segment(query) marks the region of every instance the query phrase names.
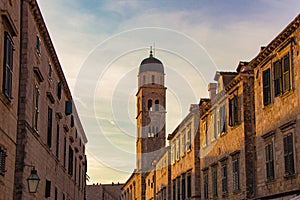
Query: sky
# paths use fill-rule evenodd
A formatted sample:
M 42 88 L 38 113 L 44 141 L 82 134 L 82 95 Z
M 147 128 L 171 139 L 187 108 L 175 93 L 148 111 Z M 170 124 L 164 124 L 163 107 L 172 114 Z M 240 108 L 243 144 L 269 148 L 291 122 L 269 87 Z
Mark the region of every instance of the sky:
M 98 183 L 125 182 L 135 168 L 135 127 L 137 80 L 138 68 L 142 60 L 149 56 L 149 47 L 153 46 L 155 56 L 163 62 L 165 70 L 165 78 L 167 90 L 167 113 L 166 128 L 167 134 L 171 133 L 188 113 L 190 104 L 199 104 L 199 99 L 208 97 L 207 88 L 208 83 L 213 82 L 215 71 L 235 71 L 240 60 L 249 61 L 257 55 L 261 46 L 265 46 L 276 36 L 299 14 L 300 4 L 298 0 L 192 0 L 185 1 L 165 0 L 159 1 L 151 0 L 121 0 L 117 1 L 105 0 L 38 0 L 39 5 L 76 104 L 88 141 L 87 147 L 89 184 Z

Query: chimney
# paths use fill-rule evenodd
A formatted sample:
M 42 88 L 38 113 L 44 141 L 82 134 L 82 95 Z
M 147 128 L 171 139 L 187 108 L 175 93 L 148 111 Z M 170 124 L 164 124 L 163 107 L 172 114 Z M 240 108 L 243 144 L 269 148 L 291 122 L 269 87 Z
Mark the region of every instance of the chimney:
M 191 104 L 190 107 L 189 112 L 190 110 L 190 112 L 195 110 L 198 109 L 199 109 L 199 105 L 197 104 Z
M 209 83 L 208 87 L 209 97 L 211 99 L 213 99 L 216 95 L 217 87 L 217 83 Z

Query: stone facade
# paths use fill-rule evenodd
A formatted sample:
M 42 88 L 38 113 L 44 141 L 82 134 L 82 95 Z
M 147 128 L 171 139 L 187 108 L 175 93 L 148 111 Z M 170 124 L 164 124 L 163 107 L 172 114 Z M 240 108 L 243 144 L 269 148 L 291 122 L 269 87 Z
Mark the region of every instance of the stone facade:
M 0 107 L 2 112 L 0 119 L 0 199 L 14 199 L 18 200 L 27 199 L 85 199 L 86 164 L 85 146 L 87 139 L 82 126 L 73 100 L 53 45 L 41 13 L 37 4 L 36 0 L 8 1 L 0 1 L 0 12 L 1 16 L 0 27 L 0 63 L 4 63 L 1 72 L 0 80 L 2 89 L 0 95 Z M 26 180 L 33 168 L 37 171 L 40 181 L 36 193 L 29 193 Z M 8 53 L 11 49 L 12 55 Z
M 0 117 L 0 200 L 13 200 L 14 177 L 15 171 L 14 173 L 15 164 L 16 148 L 18 103 L 19 82 L 20 60 L 19 62 L 20 52 L 20 1 L 0 1 L 0 61 L 1 65 L 0 70 L 0 108 L 1 112 Z
M 254 182 L 254 173 L 255 153 L 253 148 L 255 144 L 253 105 L 254 101 L 253 96 L 253 75 L 252 70 L 246 70 L 244 66 L 248 63 L 240 62 L 237 72 L 217 72 L 215 78 L 218 88 L 215 89 L 218 91 L 210 91 L 213 99 L 200 99 L 200 160 L 201 176 L 200 180 L 202 194 L 200 199 L 246 199 L 253 198 Z
M 300 61 L 299 57 L 300 45 L 300 14 L 270 43 L 261 49 L 258 55 L 249 62 L 241 61 L 238 66 L 236 72 L 216 72 L 215 83 L 209 83 L 209 98 L 200 98 L 199 110 L 192 111 L 168 137 L 171 155 L 169 173 L 168 183 L 169 189 L 166 196 L 160 196 L 158 192 L 161 187 L 162 175 L 158 166 L 166 154 L 160 156 L 152 161 L 151 170 L 145 174 L 146 190 L 146 199 L 238 199 L 278 199 L 282 200 L 295 198 L 300 195 L 299 185 L 300 181 L 298 160 L 300 159 L 299 147 L 300 135 L 299 131 L 300 97 Z M 126 184 L 122 195 L 131 194 L 129 187 L 137 174 L 133 174 Z M 186 134 L 191 124 L 194 129 L 191 139 Z M 134 182 L 135 187 L 141 189 L 140 182 Z M 136 199 L 130 197 L 121 199 Z
M 298 15 L 295 20 L 288 25 L 274 40 L 264 48 L 262 48 L 260 53 L 248 64 L 254 68 L 255 80 L 254 84 L 255 100 L 256 129 L 257 143 L 256 147 L 257 155 L 257 166 L 256 170 L 257 184 L 257 198 L 262 199 L 290 199 L 294 196 L 300 194 L 300 173 L 299 175 L 300 167 L 299 163 L 300 155 L 300 123 L 299 119 L 300 109 L 300 59 L 299 55 L 300 45 L 300 16 Z
M 118 184 L 113 183 L 111 184 L 99 184 L 87 185 L 86 188 L 86 200 L 118 200 L 121 195 L 121 189 L 123 185 L 124 184 L 116 183 Z
M 169 134 L 168 138 L 171 150 L 171 181 L 172 193 L 169 199 L 178 199 L 200 199 L 200 186 L 198 181 L 200 176 L 199 149 L 199 109 L 198 105 L 193 105 L 192 103 L 189 113 L 173 132 L 172 134 Z

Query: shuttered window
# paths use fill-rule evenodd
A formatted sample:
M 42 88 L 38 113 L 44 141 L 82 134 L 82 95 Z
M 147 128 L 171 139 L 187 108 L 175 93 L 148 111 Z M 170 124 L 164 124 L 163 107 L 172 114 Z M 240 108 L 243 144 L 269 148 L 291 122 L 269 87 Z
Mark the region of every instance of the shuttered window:
M 224 194 L 228 192 L 228 186 L 227 171 L 227 164 L 222 164 L 221 170 L 222 182 L 222 193 Z
M 288 134 L 284 136 L 284 153 L 285 171 L 285 175 L 293 175 L 295 173 L 294 162 L 294 157 L 293 140 L 293 135 L 292 133 L 288 133 Z
M 284 93 L 290 89 L 290 57 L 288 53 L 283 59 L 282 62 L 283 68 L 282 66 L 283 70 L 282 78 L 283 80 L 282 79 L 283 88 L 282 86 L 283 93 Z
M 53 119 L 52 114 L 52 110 L 49 106 L 48 108 L 48 121 L 47 136 L 47 143 L 48 147 L 51 147 L 52 143 L 52 121 Z
M 45 197 L 47 198 L 51 196 L 51 181 L 47 180 L 46 179 L 45 193 Z
M 4 34 L 4 44 L 3 71 L 3 92 L 6 97 L 10 100 L 12 99 L 12 82 L 13 64 L 13 43 L 7 31 Z
M 240 183 L 239 176 L 239 158 L 237 157 L 235 158 L 233 158 L 232 166 L 233 180 L 233 190 L 239 190 L 240 188 L 239 181 Z
M 267 144 L 265 148 L 266 164 L 266 174 L 267 180 L 273 180 L 274 178 L 274 163 L 273 146 L 273 142 L 271 142 Z
M 0 175 L 4 176 L 6 171 L 6 159 L 7 155 L 5 150 L 1 147 L 0 148 Z
M 239 97 L 237 95 L 235 96 L 231 99 L 229 99 L 229 125 L 231 126 L 235 126 L 239 124 L 239 99 L 238 99 Z
M 270 78 L 270 69 L 266 69 L 268 70 L 263 71 L 263 101 L 265 106 L 270 104 L 271 102 L 271 95 Z

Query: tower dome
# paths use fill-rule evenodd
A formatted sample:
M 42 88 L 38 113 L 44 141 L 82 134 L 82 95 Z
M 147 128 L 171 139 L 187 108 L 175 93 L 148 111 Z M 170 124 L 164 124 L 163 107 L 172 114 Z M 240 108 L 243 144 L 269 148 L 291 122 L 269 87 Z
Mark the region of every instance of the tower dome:
M 162 62 L 158 59 L 153 56 L 152 51 L 151 49 L 149 57 L 144 59 L 141 63 L 141 65 L 140 63 L 139 73 L 150 71 L 159 72 L 164 73 L 164 68 Z

